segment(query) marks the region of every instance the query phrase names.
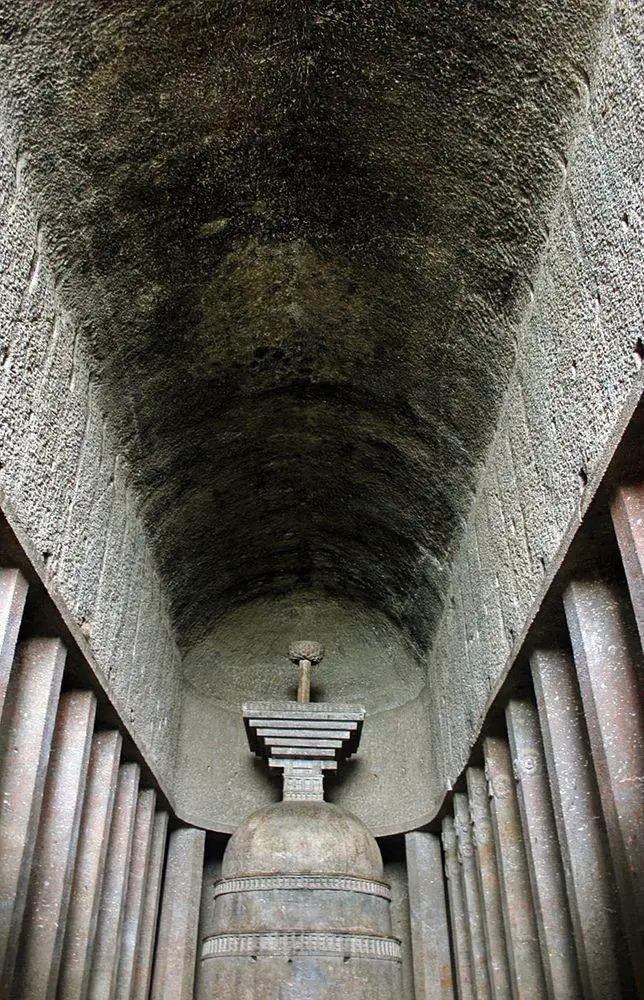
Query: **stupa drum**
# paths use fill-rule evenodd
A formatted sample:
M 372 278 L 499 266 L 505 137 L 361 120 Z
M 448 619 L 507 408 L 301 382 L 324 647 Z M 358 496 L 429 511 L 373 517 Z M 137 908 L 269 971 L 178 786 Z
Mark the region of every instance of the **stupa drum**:
M 396 1000 L 401 994 L 400 942 L 391 935 L 390 898 L 378 845 L 364 823 L 344 810 L 323 800 L 323 771 L 337 768 L 338 763 L 357 750 L 364 713 L 362 708 L 298 701 L 245 705 L 244 718 L 251 749 L 285 774 L 283 801 L 259 810 L 246 819 L 231 838 L 224 855 L 221 881 L 216 884 L 212 923 L 202 944 L 200 1000 L 332 1000 Z M 307 697 L 311 662 L 320 662 L 307 655 L 300 676 Z M 306 643 L 306 653 L 316 644 Z

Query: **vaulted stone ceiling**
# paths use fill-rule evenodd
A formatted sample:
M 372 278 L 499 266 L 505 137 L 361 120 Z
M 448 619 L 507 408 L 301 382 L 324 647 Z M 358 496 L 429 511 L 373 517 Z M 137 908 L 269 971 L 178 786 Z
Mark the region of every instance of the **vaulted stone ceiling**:
M 141 504 L 169 588 L 181 642 L 186 649 L 210 630 L 220 615 L 247 600 L 307 588 L 356 599 L 384 611 L 422 648 L 428 645 L 444 592 L 449 557 L 468 507 L 514 358 L 518 324 L 530 297 L 530 280 L 544 240 L 603 6 L 598 0 L 446 0 L 430 3 L 383 0 L 257 2 L 81 0 L 2 2 L 0 56 L 11 68 L 4 100 L 58 273 L 60 298 L 78 321 L 111 420 L 130 458 Z

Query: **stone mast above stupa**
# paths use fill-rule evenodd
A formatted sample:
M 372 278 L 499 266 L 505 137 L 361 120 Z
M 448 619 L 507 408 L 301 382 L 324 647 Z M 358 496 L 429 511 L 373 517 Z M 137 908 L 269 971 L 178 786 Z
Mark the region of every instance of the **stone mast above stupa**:
M 323 800 L 323 771 L 337 770 L 338 764 L 357 752 L 365 713 L 364 707 L 310 702 L 311 667 L 320 663 L 324 655 L 324 647 L 317 642 L 304 641 L 291 644 L 288 658 L 299 667 L 297 701 L 274 701 L 244 704 L 243 716 L 250 748 L 257 756 L 266 759 L 270 768 L 282 769 L 284 779 L 283 800 L 312 799 Z
M 325 649 L 317 642 L 292 643 L 288 655 L 299 671 L 297 701 L 275 701 L 244 704 L 243 714 L 249 745 L 256 755 L 283 772 L 283 799 L 248 816 L 229 840 L 223 859 L 221 880 L 216 884 L 212 923 L 205 931 L 198 1000 L 214 1000 L 226 996 L 257 1000 L 338 1000 L 398 1000 L 401 994 L 400 942 L 391 935 L 390 890 L 383 877 L 382 857 L 374 837 L 361 820 L 323 798 L 323 776 L 357 751 L 365 713 L 364 707 L 310 702 L 311 668 L 322 660 Z

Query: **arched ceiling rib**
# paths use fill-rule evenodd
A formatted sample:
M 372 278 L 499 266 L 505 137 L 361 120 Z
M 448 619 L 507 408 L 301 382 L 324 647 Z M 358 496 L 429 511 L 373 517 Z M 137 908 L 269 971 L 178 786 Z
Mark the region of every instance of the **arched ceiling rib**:
M 543 239 L 549 204 L 561 179 L 562 155 L 580 100 L 602 4 L 593 0 L 446 0 L 440 3 L 353 0 L 349 2 L 79 1 L 5 3 L 2 56 L 13 68 L 5 99 L 17 140 L 27 152 L 30 176 L 68 304 L 81 324 L 97 377 L 105 390 L 109 412 L 135 469 L 142 511 L 155 542 L 185 648 L 207 633 L 219 615 L 246 600 L 303 586 L 362 599 L 386 611 L 423 646 L 429 641 L 445 588 L 446 562 L 464 516 L 514 356 L 517 322 Z

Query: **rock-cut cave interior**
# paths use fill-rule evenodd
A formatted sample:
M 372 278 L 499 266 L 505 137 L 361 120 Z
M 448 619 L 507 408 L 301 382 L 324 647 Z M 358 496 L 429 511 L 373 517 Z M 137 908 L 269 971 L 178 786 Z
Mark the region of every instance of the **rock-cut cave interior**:
M 252 876 L 250 816 L 280 800 L 281 776 L 250 750 L 241 705 L 295 701 L 298 677 L 288 649 L 301 640 L 325 645 L 322 662 L 313 661 L 310 714 L 322 702 L 360 733 L 360 747 L 324 778 L 336 844 L 358 838 L 361 861 L 331 875 L 392 885 L 390 939 L 402 941 L 402 980 L 376 987 L 346 956 L 346 996 L 374 1000 L 644 996 L 644 973 L 629 930 L 643 918 L 634 859 L 635 801 L 625 800 L 613 764 L 642 754 L 642 709 L 624 707 L 642 680 L 644 521 L 641 394 L 644 326 L 644 12 L 637 0 L 156 0 L 0 0 L 0 664 L 8 662 L 0 737 L 0 788 L 16 813 L 2 747 L 17 744 L 19 650 L 56 637 L 67 650 L 60 697 L 91 690 L 94 732 L 120 732 L 122 760 L 174 834 L 202 836 L 192 893 L 192 952 L 164 939 L 164 887 L 174 883 L 170 845 L 149 947 L 156 971 L 128 973 L 127 930 L 109 940 L 108 905 L 96 888 L 95 931 L 77 993 L 70 961 L 77 890 L 61 887 L 59 932 L 46 976 L 36 903 L 54 778 L 28 801 L 32 827 L 0 835 L 21 844 L 13 899 L 6 939 L 0 925 L 1 1000 L 45 999 L 217 1000 L 193 948 L 232 947 L 223 884 Z M 601 810 L 607 894 L 616 893 L 615 973 L 587 936 L 565 808 L 557 810 L 562 754 L 551 731 L 545 670 L 563 656 L 578 682 Z M 503 882 L 503 823 L 494 788 L 499 746 L 509 749 L 527 875 L 524 888 L 539 945 L 533 968 L 513 956 L 516 912 Z M 538 854 L 522 784 L 520 731 L 527 717 L 535 722 L 546 798 L 559 896 L 542 894 Z M 476 780 L 486 773 L 503 906 L 503 959 L 497 961 L 484 873 L 468 883 L 466 837 L 473 822 L 476 859 Z M 279 979 L 272 966 L 263 986 L 236 979 L 226 996 L 315 1000 L 328 995 L 310 979 Z M 26 583 L 13 638 L 2 653 L 3 606 L 17 608 L 14 569 Z M 562 916 L 558 933 L 572 954 L 565 975 L 553 959 L 547 912 Z M 428 884 L 434 849 L 446 908 L 444 944 Z M 275 876 L 314 878 L 295 847 Z M 454 880 L 462 879 L 467 936 L 459 937 Z M 261 836 L 290 844 L 280 811 Z M 53 773 L 58 758 L 48 742 L 34 774 Z M 623 658 L 608 615 L 617 608 L 624 621 Z M 220 910 L 218 937 L 208 930 L 211 886 Z M 80 870 L 75 839 L 61 886 Z M 122 924 L 133 920 L 132 888 L 121 900 Z M 598 690 L 623 707 L 611 723 Z M 55 749 L 62 708 L 49 708 Z M 78 810 L 89 801 L 90 778 L 82 777 Z M 144 955 L 145 921 L 132 938 Z

